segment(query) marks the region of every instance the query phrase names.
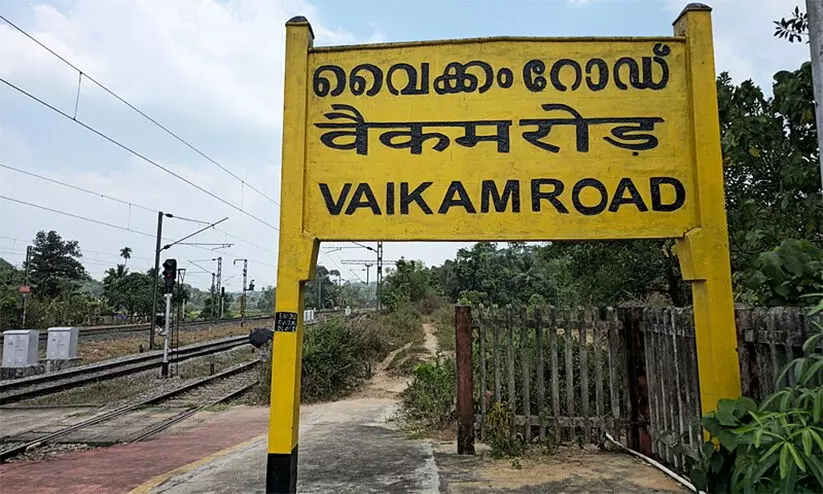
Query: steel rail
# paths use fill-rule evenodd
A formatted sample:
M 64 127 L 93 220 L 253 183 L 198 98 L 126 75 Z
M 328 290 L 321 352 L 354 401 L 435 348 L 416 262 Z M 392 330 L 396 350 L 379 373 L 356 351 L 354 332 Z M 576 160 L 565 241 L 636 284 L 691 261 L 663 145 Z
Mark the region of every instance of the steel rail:
M 108 411 L 41 437 L 4 450 L 0 451 L 0 463 L 4 463 L 10 458 L 22 453 L 31 448 L 44 443 L 51 442 L 57 438 L 92 425 L 120 416 L 137 409 L 148 405 L 155 404 L 169 398 L 212 381 L 248 370 L 260 362 L 256 360 L 251 362 L 243 363 L 213 375 L 193 381 L 169 391 L 163 392 L 143 400 Z

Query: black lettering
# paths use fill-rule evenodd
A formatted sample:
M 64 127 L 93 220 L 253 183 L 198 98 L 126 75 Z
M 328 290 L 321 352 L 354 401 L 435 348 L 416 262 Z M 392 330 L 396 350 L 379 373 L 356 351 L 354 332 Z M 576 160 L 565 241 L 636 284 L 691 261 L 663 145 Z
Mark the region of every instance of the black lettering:
M 518 180 L 508 180 L 504 186 L 502 194 L 497 190 L 495 181 L 491 180 L 485 180 L 482 182 L 481 205 L 481 213 L 489 213 L 490 201 L 494 203 L 494 208 L 496 212 L 505 212 L 509 201 L 511 198 L 512 212 L 516 213 L 520 213 L 520 189 Z
M 613 198 L 609 207 L 609 212 L 617 212 L 620 206 L 624 204 L 634 204 L 640 212 L 644 212 L 649 211 L 634 183 L 630 178 L 622 178 L 617 187 L 616 188 Z M 628 192 L 630 197 L 624 197 L 625 192 Z
M 345 200 L 347 197 L 352 185 L 351 183 L 345 183 L 341 191 L 340 195 L 336 201 L 333 200 L 331 194 L 328 184 L 324 183 L 319 183 L 320 190 L 328 210 L 331 215 L 339 215 L 342 210 Z
M 466 212 L 474 214 L 476 210 L 471 201 L 464 187 L 460 181 L 452 181 L 445 195 L 438 212 L 440 214 L 446 214 L 451 207 L 461 206 L 465 208 Z M 455 199 L 455 193 L 459 197 Z
M 426 215 L 434 214 L 421 194 L 432 184 L 432 182 L 423 182 L 410 193 L 409 192 L 409 186 L 408 182 L 402 182 L 400 190 L 400 214 L 409 214 L 409 205 L 413 202 L 417 204 Z
M 553 64 L 550 73 L 550 77 L 553 87 L 560 91 L 566 91 L 568 88 L 560 81 L 560 72 L 564 66 L 569 66 L 574 70 L 575 78 L 570 89 L 575 90 L 580 86 L 582 79 L 582 70 L 578 62 L 568 59 L 560 59 Z
M 572 192 L 572 199 L 575 209 L 583 215 L 594 215 L 602 213 L 606 208 L 608 200 L 607 191 L 605 185 L 601 182 L 593 178 L 584 178 L 576 183 Z M 591 187 L 597 190 L 601 196 L 600 202 L 593 206 L 584 206 L 580 200 L 580 194 L 585 187 Z
M 346 215 L 351 215 L 355 213 L 356 209 L 361 208 L 370 208 L 374 215 L 381 215 L 381 211 L 374 195 L 370 187 L 367 183 L 359 183 L 345 212 Z M 366 200 L 362 200 L 363 196 L 365 196 Z
M 652 211 L 669 212 L 675 211 L 682 207 L 685 201 L 685 189 L 683 185 L 678 179 L 671 177 L 650 177 L 650 184 L 652 207 Z M 661 198 L 661 191 L 660 187 L 665 184 L 672 186 L 675 192 L 675 201 L 669 204 L 663 204 Z
M 386 215 L 395 215 L 395 184 L 392 182 L 388 182 L 386 190 Z
M 564 185 L 562 181 L 554 179 L 541 178 L 543 179 L 531 179 L 531 186 L 532 211 L 537 212 L 541 212 L 541 205 L 540 201 L 544 199 L 549 201 L 560 214 L 569 214 L 568 210 L 560 201 L 557 197 L 564 191 Z M 541 185 L 549 185 L 553 186 L 553 190 L 549 192 L 545 192 L 541 191 Z

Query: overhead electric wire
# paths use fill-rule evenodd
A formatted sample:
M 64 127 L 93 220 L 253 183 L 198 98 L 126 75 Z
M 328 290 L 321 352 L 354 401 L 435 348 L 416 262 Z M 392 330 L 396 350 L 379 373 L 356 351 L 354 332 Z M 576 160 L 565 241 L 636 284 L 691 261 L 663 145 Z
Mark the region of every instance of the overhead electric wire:
M 44 176 L 15 167 L 0 162 L 0 167 L 18 172 L 40 179 L 60 185 L 92 195 L 101 197 L 132 206 L 154 213 L 159 210 L 156 208 L 152 208 L 98 192 Z M 267 250 L 273 253 L 277 253 L 259 245 L 214 227 L 218 232 L 253 246 L 260 249 Z M 179 220 L 208 225 L 211 222 L 189 218 L 174 214 L 173 218 Z M 27 240 L 17 239 L 9 237 L 2 237 L 14 240 L 28 242 Z
M 73 64 L 4 16 L 0 13 L 0 18 L 16 30 L 31 40 L 70 67 L 78 72 L 80 80 L 84 77 L 124 104 L 137 113 L 145 118 L 181 143 L 242 183 L 243 187 L 247 186 L 254 191 L 263 197 L 279 207 L 279 203 L 246 181 L 199 149 L 159 122 L 132 104 L 127 101 L 116 93 L 81 69 Z M 78 83 L 78 93 L 75 104 L 75 116 L 77 111 L 77 105 L 79 101 L 80 81 Z
M 256 248 L 267 251 L 274 254 L 277 254 L 277 251 L 272 250 L 247 240 L 224 231 L 220 229 L 215 227 L 214 230 L 229 237 L 234 239 L 245 243 L 255 247 Z
M 156 208 L 154 209 L 135 203 L 127 201 L 105 194 L 87 189 L 64 182 L 21 169 L 8 165 L 4 163 L 0 163 L 0 167 L 14 171 L 53 183 L 89 194 L 102 197 L 111 200 L 151 212 L 157 212 Z
M 87 217 L 54 209 L 44 206 L 0 195 L 0 199 L 2 199 L 21 204 L 40 209 L 86 221 L 113 228 L 145 236 L 151 238 L 155 238 L 155 235 L 137 230 L 135 230 L 128 228 Z
M 238 211 L 279 232 L 279 228 L 233 204 L 214 193 L 180 175 L 159 163 L 111 137 L 68 114 L 5 79 L 0 77 L 0 82 L 28 97 L 73 122 L 126 151 L 173 176 L 204 193 Z
M 40 209 L 97 224 L 137 234 L 151 238 L 157 238 L 152 234 L 132 229 L 76 214 L 66 212 L 40 205 L 2 195 L 0 195 L 0 199 L 2 199 L 21 204 Z M 248 261 L 276 268 L 274 265 L 256 260 L 250 259 Z M 209 250 L 198 246 L 187 246 L 196 248 L 210 252 Z M 13 240 L 25 241 L 21 239 L 14 239 L 10 237 L 4 237 Z M 162 239 L 168 241 L 168 239 L 164 238 Z

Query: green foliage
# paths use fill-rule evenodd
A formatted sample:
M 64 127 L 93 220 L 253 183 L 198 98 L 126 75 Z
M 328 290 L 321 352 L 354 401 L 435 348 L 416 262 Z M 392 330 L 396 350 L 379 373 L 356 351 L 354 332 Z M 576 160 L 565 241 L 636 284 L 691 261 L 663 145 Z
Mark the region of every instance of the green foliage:
M 430 313 L 434 308 L 432 299 L 436 294 L 434 286 L 436 282 L 429 270 L 425 268 L 421 262 L 400 259 L 385 278 L 381 296 L 383 304 L 391 310 L 404 305 L 424 303 L 425 307 L 421 307 L 423 313 Z
M 804 356 L 789 363 L 777 378 L 778 383 L 788 376 L 792 376 L 795 384 L 778 390 L 759 403 L 745 397 L 734 400 L 720 400 L 716 410 L 703 417 L 703 426 L 711 436 L 711 441 L 704 443 L 691 471 L 691 477 L 697 488 L 711 492 L 819 492 L 823 482 L 823 354 L 818 348 L 823 342 L 823 326 L 816 323 L 818 333 L 810 337 L 803 345 Z M 823 311 L 823 300 L 812 312 Z
M 796 7 L 789 18 L 782 18 L 778 21 L 774 21 L 775 27 L 774 36 L 782 39 L 786 39 L 792 43 L 802 41 L 804 37 L 808 35 L 809 26 L 808 25 L 808 14 L 800 11 L 799 7 Z
M 275 306 L 275 287 L 271 286 L 268 286 L 263 288 L 262 292 L 258 300 L 256 305 L 257 309 L 265 313 L 273 313 Z
M 427 429 L 441 430 L 450 426 L 456 421 L 456 365 L 454 359 L 438 357 L 434 363 L 423 363 L 416 366 L 414 370 L 408 387 L 400 394 L 401 404 L 400 416 L 411 426 Z
M 514 424 L 514 411 L 510 408 L 506 402 L 496 402 L 489 409 L 485 419 L 486 433 L 493 457 L 506 457 L 519 456 L 523 453 L 525 445 L 520 436 L 513 434 Z
M 301 383 L 301 395 L 303 400 L 307 402 L 340 398 L 352 392 L 370 373 L 370 365 L 374 356 L 374 348 L 379 345 L 376 334 L 353 327 L 341 319 L 334 318 L 323 323 L 309 326 L 304 329 Z
M 441 351 L 455 351 L 455 311 L 454 306 L 441 299 L 439 306 L 434 310 L 430 316 L 431 323 L 434 325 L 435 331 L 438 341 L 438 346 Z
M 782 242 L 776 249 L 759 254 L 752 267 L 746 274 L 747 285 L 756 295 L 758 302 L 768 305 L 796 305 L 804 303 L 804 295 L 823 292 L 823 250 L 808 241 L 791 239 Z
M 721 74 L 717 81 L 725 180 L 727 214 L 729 227 L 731 263 L 737 295 L 746 299 L 752 270 L 761 253 L 770 251 L 787 239 L 805 240 L 821 245 L 823 223 L 816 129 L 814 119 L 814 101 L 810 63 L 805 62 L 799 70 L 778 72 L 774 77 L 773 98 L 768 98 L 750 80 L 734 86 L 728 74 Z
M 379 344 L 374 353 L 376 359 L 382 358 L 392 350 L 399 348 L 407 343 L 422 343 L 424 338 L 422 327 L 422 319 L 415 307 L 410 304 L 406 304 L 396 307 L 387 313 L 369 313 L 352 323 L 356 327 L 365 332 L 376 336 Z
M 31 256 L 29 263 L 29 274 L 33 295 L 45 299 L 52 299 L 66 291 L 72 291 L 77 283 L 88 278 L 85 269 L 78 259 L 82 257 L 77 241 L 64 241 L 56 231 L 39 231 L 34 238 Z

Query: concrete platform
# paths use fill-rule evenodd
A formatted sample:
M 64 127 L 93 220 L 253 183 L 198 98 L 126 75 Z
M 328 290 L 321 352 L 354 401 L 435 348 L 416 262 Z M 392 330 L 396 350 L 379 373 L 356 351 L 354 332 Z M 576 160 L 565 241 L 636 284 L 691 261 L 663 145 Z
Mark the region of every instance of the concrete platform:
M 138 443 L 121 445 L 69 454 L 55 459 L 39 462 L 21 462 L 0 465 L 0 492 L 15 492 L 61 494 L 72 492 L 93 493 L 126 493 L 151 479 L 197 461 L 208 459 L 214 454 L 264 434 L 268 426 L 268 410 L 263 408 L 236 407 L 229 413 L 211 414 L 207 417 L 201 417 L 197 427 L 187 430 L 180 428 L 156 439 Z
M 493 460 L 487 457 L 456 456 L 454 441 L 434 442 L 410 439 L 390 421 L 397 403 L 393 398 L 363 397 L 302 407 L 298 491 L 306 493 L 347 493 L 396 492 L 437 493 L 511 492 L 526 493 L 559 492 L 586 493 L 590 492 L 673 493 L 689 492 L 659 471 L 626 455 L 568 448 L 551 455 L 522 458 L 516 465 L 510 460 Z M 94 493 L 264 493 L 268 408 L 236 407 L 225 411 L 199 415 L 177 425 L 165 435 L 149 441 L 73 453 L 44 462 L 25 462 L 0 465 L 0 491 L 57 494 L 72 492 Z
M 395 401 L 391 399 L 363 398 L 303 407 L 301 414 L 301 440 L 298 458 L 299 462 L 298 491 L 307 493 L 438 492 L 440 483 L 431 445 L 424 441 L 409 440 L 388 421 L 395 411 Z M 191 494 L 204 493 L 264 492 L 266 453 L 266 439 L 262 437 L 249 443 L 225 452 L 218 457 L 146 483 L 138 492 Z

